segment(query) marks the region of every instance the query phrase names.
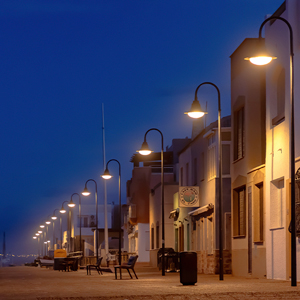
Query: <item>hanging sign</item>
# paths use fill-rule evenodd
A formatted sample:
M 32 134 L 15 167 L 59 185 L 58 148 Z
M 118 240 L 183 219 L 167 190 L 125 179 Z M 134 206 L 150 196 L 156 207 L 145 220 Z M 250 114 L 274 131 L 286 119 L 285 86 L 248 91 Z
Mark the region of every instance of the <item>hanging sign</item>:
M 183 186 L 179 187 L 179 207 L 199 207 L 199 187 L 197 186 Z

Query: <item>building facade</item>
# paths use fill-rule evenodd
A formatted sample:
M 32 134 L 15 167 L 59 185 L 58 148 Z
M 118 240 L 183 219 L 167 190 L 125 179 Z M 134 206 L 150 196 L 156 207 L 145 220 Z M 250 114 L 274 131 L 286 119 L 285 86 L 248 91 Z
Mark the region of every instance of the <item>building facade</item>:
M 219 270 L 219 232 L 218 203 L 219 187 L 218 150 L 218 142 L 217 121 L 201 130 L 201 126 L 197 128 L 197 134 L 193 133 L 193 139 L 179 154 L 179 187 L 199 187 L 199 204 L 195 207 L 185 207 L 180 205 L 180 192 L 174 193 L 172 213 L 170 211 L 170 216 L 173 220 L 174 249 L 179 252 L 192 250 L 197 252 L 197 258 L 198 272 L 206 274 L 216 274 Z M 221 143 L 223 159 L 222 174 L 223 189 L 222 196 L 223 206 L 224 234 L 223 238 L 224 268 L 224 273 L 231 273 L 231 252 L 230 201 L 231 187 L 230 170 L 231 117 L 229 116 L 221 119 Z
M 265 91 L 265 69 L 255 66 L 244 60 L 257 44 L 258 39 L 245 39 L 242 43 L 231 56 L 231 104 L 232 126 L 232 163 L 231 167 L 232 189 L 231 207 L 232 209 L 232 271 L 234 276 L 251 276 L 263 278 L 266 274 L 266 237 L 264 231 L 266 228 L 266 211 L 265 182 L 265 154 L 266 150 L 265 127 L 266 100 Z

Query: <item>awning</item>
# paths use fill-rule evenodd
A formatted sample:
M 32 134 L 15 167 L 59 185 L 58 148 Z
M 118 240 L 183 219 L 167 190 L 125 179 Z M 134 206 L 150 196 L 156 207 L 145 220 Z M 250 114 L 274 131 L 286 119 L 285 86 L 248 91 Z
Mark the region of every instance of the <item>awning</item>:
M 203 213 L 214 208 L 214 206 L 211 202 L 210 204 L 206 205 L 196 209 L 197 210 L 194 210 L 188 213 L 189 216 L 195 216 Z
M 179 208 L 176 209 L 170 212 L 169 218 L 172 219 L 178 218 L 179 214 Z

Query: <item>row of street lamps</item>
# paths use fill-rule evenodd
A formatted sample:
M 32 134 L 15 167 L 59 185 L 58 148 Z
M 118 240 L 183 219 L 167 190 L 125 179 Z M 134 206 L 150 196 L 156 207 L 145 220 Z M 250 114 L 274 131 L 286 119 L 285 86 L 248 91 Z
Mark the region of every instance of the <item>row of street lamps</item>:
M 276 57 L 269 55 L 265 49 L 265 44 L 261 35 L 263 26 L 271 20 L 277 19 L 282 21 L 288 26 L 290 33 L 290 70 L 291 74 L 290 107 L 291 112 L 290 121 L 290 161 L 291 191 L 291 270 L 292 278 L 291 282 L 292 286 L 297 286 L 296 271 L 296 237 L 295 214 L 295 170 L 294 113 L 294 83 L 293 36 L 292 27 L 286 19 L 276 16 L 271 16 L 262 23 L 259 30 L 259 39 L 258 43 L 259 49 L 257 54 L 245 59 L 256 65 L 264 65 L 272 61 Z M 217 90 L 218 96 L 218 158 L 219 180 L 219 190 L 218 199 L 219 209 L 218 213 L 219 221 L 219 280 L 223 280 L 223 222 L 222 183 L 222 162 L 221 139 L 221 105 L 219 88 L 214 84 L 210 82 L 203 82 L 195 89 L 195 97 L 190 111 L 185 114 L 192 118 L 199 118 L 208 113 L 203 111 L 197 97 L 197 93 L 200 87 L 204 85 L 211 85 Z M 164 196 L 164 155 L 163 134 L 158 128 L 150 128 L 145 134 L 141 148 L 138 152 L 142 155 L 148 155 L 152 152 L 149 148 L 146 139 L 147 134 L 151 131 L 156 131 L 160 133 L 161 137 L 161 196 L 162 240 L 162 275 L 165 276 L 165 263 L 164 259 L 165 247 Z M 111 176 L 108 169 L 108 164 L 113 161 L 117 162 L 119 166 L 119 263 L 121 263 L 121 164 L 117 159 L 112 159 L 107 162 L 105 171 L 102 177 L 109 180 Z M 86 181 L 84 190 L 81 194 L 85 196 L 91 195 L 87 188 L 87 183 L 92 180 L 95 184 L 96 221 L 96 256 L 98 261 L 98 232 L 97 185 L 96 180 L 90 179 Z M 80 219 L 80 248 L 81 246 L 81 217 Z M 79 194 L 73 193 L 79 195 L 79 204 L 81 207 L 81 202 Z M 72 197 L 68 206 L 72 202 Z

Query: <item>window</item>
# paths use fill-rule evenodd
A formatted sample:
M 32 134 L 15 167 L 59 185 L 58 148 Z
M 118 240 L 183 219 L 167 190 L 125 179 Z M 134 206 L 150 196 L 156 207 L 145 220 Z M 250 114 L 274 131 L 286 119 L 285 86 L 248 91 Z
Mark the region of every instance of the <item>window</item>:
M 187 187 L 189 184 L 189 163 L 186 163 L 186 182 L 185 183 Z
M 246 234 L 246 208 L 245 189 L 245 185 L 244 187 L 234 190 L 233 197 L 233 235 L 236 237 L 241 236 L 245 236 Z
M 150 243 L 149 231 L 145 231 L 145 246 L 144 244 L 145 248 L 145 251 L 149 251 L 149 241 Z
M 197 158 L 194 158 L 193 169 L 193 185 L 197 185 L 197 172 L 198 174 L 197 169 L 198 169 L 197 164 Z
M 208 180 L 209 180 L 216 177 L 216 147 L 215 143 L 210 145 L 209 144 L 207 155 L 207 173 Z
M 151 230 L 151 249 L 154 249 L 155 245 L 154 247 L 154 227 L 152 227 Z
M 244 112 L 244 108 L 242 108 L 240 109 L 234 113 L 234 160 L 236 160 L 240 159 L 244 157 Z
M 209 254 L 213 254 L 213 221 L 212 217 L 208 217 L 207 220 L 207 253 Z
M 253 238 L 254 243 L 258 243 L 263 242 L 263 184 L 260 184 L 255 186 L 255 190 L 253 208 L 253 226 L 254 240 Z
M 180 185 L 183 186 L 183 167 L 181 167 L 180 170 Z
M 271 229 L 282 228 L 283 226 L 283 213 L 282 209 L 283 201 L 283 195 L 284 181 L 285 180 L 282 179 L 274 181 L 271 184 L 270 191 L 271 195 L 270 196 L 270 227 Z
M 156 248 L 159 248 L 159 225 L 157 225 L 156 228 Z
M 223 144 L 222 142 L 222 175 L 230 175 L 230 144 Z
M 175 231 L 175 250 L 174 248 L 175 252 L 178 252 L 178 228 L 176 228 Z
M 204 250 L 205 248 L 205 241 L 204 226 L 204 218 L 201 218 L 200 221 L 200 250 Z
M 203 181 L 204 179 L 204 166 L 205 168 L 204 161 L 205 163 L 204 156 L 204 152 L 201 153 L 201 158 L 199 170 L 199 177 L 200 181 Z
M 276 86 L 277 88 L 276 94 L 277 98 L 277 113 L 276 117 L 272 119 L 272 125 L 276 125 L 283 121 L 285 118 L 285 70 L 283 69 L 282 68 L 279 74 Z

